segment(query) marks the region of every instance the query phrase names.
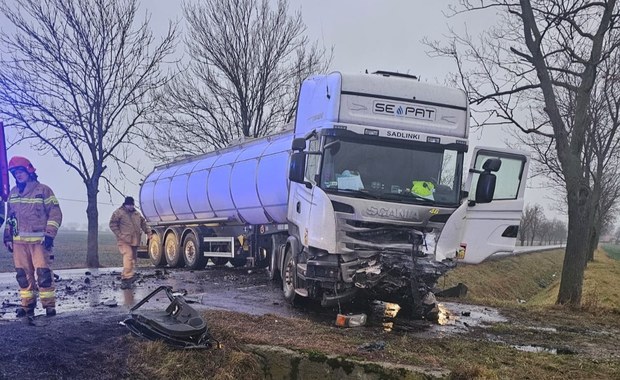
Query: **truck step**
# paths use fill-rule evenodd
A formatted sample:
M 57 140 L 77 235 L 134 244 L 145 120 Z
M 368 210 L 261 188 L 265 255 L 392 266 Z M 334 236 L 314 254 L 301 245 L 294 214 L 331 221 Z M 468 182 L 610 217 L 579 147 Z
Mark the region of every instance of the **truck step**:
M 297 269 L 298 273 L 299 273 L 304 276 L 306 275 L 307 268 L 307 264 L 305 263 L 297 263 Z

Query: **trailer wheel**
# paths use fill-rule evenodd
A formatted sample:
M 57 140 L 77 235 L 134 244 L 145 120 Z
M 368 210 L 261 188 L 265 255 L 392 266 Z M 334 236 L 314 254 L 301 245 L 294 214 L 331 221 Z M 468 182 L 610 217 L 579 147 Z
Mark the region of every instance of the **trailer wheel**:
M 225 257 L 210 257 L 210 258 L 214 265 L 218 266 L 222 266 L 226 264 L 227 263 L 229 259 Z
M 282 269 L 283 287 L 283 291 L 284 297 L 289 303 L 294 304 L 296 295 L 295 289 L 296 277 L 296 267 L 290 247 L 289 246 L 286 250 L 284 265 Z
M 165 257 L 163 254 L 160 240 L 160 236 L 154 232 L 149 240 L 148 251 L 148 255 L 151 262 L 155 267 L 163 267 L 166 263 Z
M 167 263 L 171 267 L 179 267 L 183 265 L 183 258 L 179 248 L 179 243 L 175 234 L 174 233 L 170 233 L 166 235 L 164 243 L 164 250 Z
M 198 241 L 194 233 L 190 232 L 185 236 L 183 248 L 183 257 L 186 267 L 193 270 L 197 269 L 201 269 L 205 267 L 207 259 L 200 250 L 199 246 Z

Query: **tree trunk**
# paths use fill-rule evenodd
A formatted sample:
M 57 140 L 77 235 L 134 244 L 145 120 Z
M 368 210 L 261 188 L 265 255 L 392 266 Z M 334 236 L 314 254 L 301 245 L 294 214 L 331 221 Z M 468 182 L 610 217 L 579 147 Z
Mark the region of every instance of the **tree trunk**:
M 568 236 L 563 264 L 559 293 L 556 303 L 559 304 L 574 306 L 579 306 L 581 302 L 583 281 L 588 249 L 590 240 L 584 236 L 588 237 L 593 221 L 593 217 L 590 206 L 591 196 L 586 187 L 583 187 L 579 184 L 569 184 L 570 180 L 567 180 L 568 208 L 569 223 L 568 224 Z
M 97 187 L 87 185 L 87 216 L 88 224 L 87 247 L 86 264 L 88 268 L 99 268 L 98 245 L 98 210 L 97 203 L 98 191 Z
M 594 261 L 594 253 L 598 246 L 599 241 L 600 237 L 600 230 L 599 223 L 595 223 L 595 225 L 592 229 L 590 235 L 589 241 L 588 256 L 588 260 L 586 261 Z

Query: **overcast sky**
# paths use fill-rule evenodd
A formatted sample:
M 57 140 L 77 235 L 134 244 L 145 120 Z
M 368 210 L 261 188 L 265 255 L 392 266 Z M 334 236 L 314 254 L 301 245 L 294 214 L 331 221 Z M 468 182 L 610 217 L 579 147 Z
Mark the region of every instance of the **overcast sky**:
M 386 70 L 413 74 L 430 83 L 442 83 L 444 77 L 454 69 L 452 62 L 446 59 L 430 58 L 425 54 L 426 48 L 420 41 L 425 37 L 441 40 L 447 29 L 447 24 L 461 28 L 467 23 L 469 29 L 480 29 L 493 18 L 485 15 L 472 16 L 448 19 L 441 13 L 447 10 L 449 1 L 408 0 L 289 0 L 290 9 L 301 11 L 310 38 L 318 41 L 327 48 L 334 46 L 334 57 L 331 69 L 337 71 L 360 73 L 366 71 Z M 13 155 L 23 155 L 31 159 L 36 168 L 41 182 L 50 186 L 59 198 L 64 215 L 64 226 L 86 228 L 86 189 L 79 177 L 55 157 L 43 157 L 25 145 L 11 148 L 8 154 L 9 158 Z M 152 13 L 151 26 L 155 33 L 163 33 L 170 19 L 181 18 L 181 1 L 149 0 L 143 2 L 143 7 Z M 470 146 L 480 145 L 503 146 L 507 133 L 500 128 L 495 127 L 470 134 Z M 102 188 L 100 194 L 99 214 L 100 226 L 106 226 L 113 210 L 123 201 L 120 195 L 112 195 L 112 202 Z M 138 196 L 139 190 L 137 183 L 148 174 L 153 165 L 145 157 L 141 166 L 148 168 L 141 177 L 126 183 L 127 195 Z M 528 189 L 525 201 L 542 203 L 546 209 L 551 210 L 543 191 Z M 179 49 L 184 47 L 180 42 Z

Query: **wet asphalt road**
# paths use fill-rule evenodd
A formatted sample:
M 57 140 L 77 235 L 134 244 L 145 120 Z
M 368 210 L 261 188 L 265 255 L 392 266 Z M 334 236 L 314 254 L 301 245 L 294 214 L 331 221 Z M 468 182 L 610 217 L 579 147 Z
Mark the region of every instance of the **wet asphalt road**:
M 132 290 L 120 290 L 120 268 L 58 270 L 53 272 L 60 277 L 56 282 L 57 312 L 62 313 L 104 308 L 117 308 L 122 312 L 128 312 L 130 308 L 161 285 L 172 286 L 174 291 L 186 294 L 185 298 L 193 304 L 195 308 L 223 309 L 252 314 L 261 314 L 272 313 L 285 316 L 295 316 L 301 313 L 282 301 L 280 287 L 268 280 L 265 271 L 243 268 L 224 268 L 210 268 L 200 271 L 191 271 L 180 269 L 168 269 L 142 268 L 138 270 L 139 279 Z M 15 319 L 15 310 L 19 303 L 19 297 L 14 273 L 0 273 L 0 300 L 2 304 L 0 315 L 4 319 Z M 163 291 L 140 308 L 159 308 L 168 304 L 168 300 Z M 39 303 L 36 314 L 40 314 L 44 312 Z
M 280 283 L 269 281 L 265 269 L 217 267 L 210 266 L 203 270 L 193 271 L 182 269 L 156 268 L 138 268 L 139 279 L 132 290 L 120 290 L 120 268 L 58 270 L 54 273 L 60 277 L 56 282 L 57 311 L 60 315 L 81 314 L 95 314 L 118 315 L 119 321 L 128 314 L 131 307 L 162 285 L 171 286 L 175 292 L 185 294 L 185 298 L 196 310 L 219 309 L 257 315 L 270 314 L 286 317 L 298 317 L 329 324 L 334 323 L 337 313 L 358 313 L 364 311 L 356 309 L 356 305 L 343 305 L 342 309 L 325 309 L 311 302 L 303 302 L 294 308 L 283 299 Z M 394 329 L 402 328 L 423 338 L 443 336 L 467 332 L 470 327 L 505 321 L 498 311 L 491 308 L 448 302 L 441 302 L 441 325 L 425 321 L 398 320 Z M 0 320 L 15 320 L 15 311 L 20 303 L 14 273 L 0 273 Z M 162 310 L 170 303 L 164 292 L 160 293 L 142 306 L 139 310 L 153 309 Z M 34 314 L 41 315 L 45 312 L 39 304 Z

